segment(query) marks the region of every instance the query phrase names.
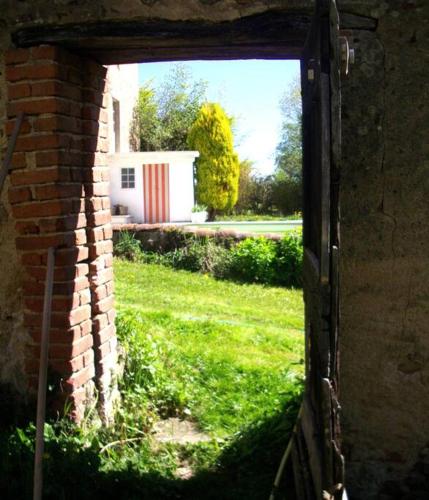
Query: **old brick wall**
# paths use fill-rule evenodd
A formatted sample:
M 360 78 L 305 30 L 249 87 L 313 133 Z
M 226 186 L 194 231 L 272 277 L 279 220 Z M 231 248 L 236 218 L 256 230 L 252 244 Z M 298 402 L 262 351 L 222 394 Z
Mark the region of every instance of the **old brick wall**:
M 56 252 L 50 345 L 50 366 L 59 383 L 58 392 L 67 396 L 74 406 L 76 418 L 80 418 L 88 398 L 93 397 L 93 379 L 96 374 L 101 403 L 110 404 L 111 375 L 116 363 L 116 340 L 114 326 L 112 254 L 108 173 L 104 157 L 107 150 L 107 115 L 103 100 L 106 70 L 102 66 L 53 47 L 42 46 L 29 49 L 8 50 L 5 55 L 7 91 L 8 95 L 6 133 L 11 134 L 17 113 L 23 111 L 25 116 L 13 157 L 8 196 L 17 235 L 15 240 L 23 278 L 16 284 L 21 287 L 24 310 L 23 325 L 32 338 L 25 350 L 25 373 L 30 386 L 34 387 L 37 381 L 47 248 L 54 245 Z

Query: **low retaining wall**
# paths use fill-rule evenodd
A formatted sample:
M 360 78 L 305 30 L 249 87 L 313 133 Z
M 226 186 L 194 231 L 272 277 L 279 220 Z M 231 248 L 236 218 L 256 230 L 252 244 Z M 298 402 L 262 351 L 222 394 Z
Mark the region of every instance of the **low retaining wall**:
M 275 233 L 260 234 L 241 232 L 226 229 L 218 230 L 202 228 L 194 228 L 185 226 L 158 224 L 122 224 L 120 225 L 113 225 L 113 241 L 117 242 L 120 233 L 126 231 L 134 234 L 136 238 L 140 241 L 144 250 L 151 251 L 163 250 L 164 251 L 180 247 L 187 237 L 193 236 L 199 238 L 214 238 L 222 245 L 229 246 L 247 238 L 252 237 L 263 236 L 274 241 L 280 240 L 283 236 Z

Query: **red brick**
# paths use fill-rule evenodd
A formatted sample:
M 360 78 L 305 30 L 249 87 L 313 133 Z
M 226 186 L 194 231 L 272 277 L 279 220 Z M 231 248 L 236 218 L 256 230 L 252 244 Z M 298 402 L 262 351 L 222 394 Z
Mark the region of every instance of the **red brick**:
M 17 169 L 26 168 L 26 155 L 23 153 L 16 153 L 16 152 L 12 155 L 11 168 L 13 169 Z
M 93 310 L 95 314 L 98 314 L 106 312 L 113 308 L 114 304 L 114 297 L 115 296 L 111 295 L 110 296 L 93 304 Z
M 98 242 L 94 244 L 90 244 L 88 245 L 89 249 L 89 258 L 93 260 L 94 260 L 98 257 L 107 253 L 112 253 L 113 251 L 113 244 L 111 240 L 106 240 L 104 241 Z
M 27 83 L 18 83 L 20 84 L 16 84 L 8 85 L 8 94 L 9 100 L 19 99 L 21 98 L 30 97 L 31 95 L 31 88 L 29 84 Z
M 64 198 L 77 198 L 82 196 L 82 185 L 73 183 L 67 184 L 51 184 L 36 186 L 35 189 L 35 195 L 36 199 L 41 200 L 53 199 Z
M 55 343 L 70 344 L 80 339 L 81 337 L 81 332 L 80 325 L 69 328 L 51 328 L 50 331 L 49 338 L 50 342 Z M 30 327 L 29 332 L 31 336 L 34 341 L 40 343 L 41 339 L 41 329 L 39 328 Z
M 70 138 L 68 135 L 52 134 L 42 134 L 38 135 L 22 136 L 18 138 L 16 144 L 15 149 L 17 152 L 32 151 L 61 148 L 67 148 L 70 142 Z
M 103 209 L 102 198 L 87 198 L 85 201 L 86 206 L 86 210 L 89 212 L 94 212 L 99 211 Z
M 87 335 L 84 337 L 82 337 L 73 343 L 63 344 L 51 344 L 49 349 L 50 353 L 50 358 L 63 359 L 72 359 L 80 355 L 93 347 L 93 339 L 91 335 Z
M 71 281 L 65 282 L 58 282 L 54 283 L 53 287 L 55 295 L 64 295 L 71 294 L 75 292 L 78 292 L 86 288 L 88 288 L 89 284 L 88 278 L 86 277 L 77 278 Z
M 98 136 L 99 132 L 99 126 L 98 121 L 90 120 L 83 120 L 82 123 L 82 133 L 87 135 L 90 136 Z
M 24 119 L 21 124 L 19 132 L 21 136 L 30 132 L 31 132 L 31 126 L 28 120 Z M 16 122 L 16 120 L 9 120 L 6 124 L 5 128 L 6 134 L 7 136 L 11 136 L 14 131 Z
M 83 355 L 84 366 L 86 367 L 94 364 L 94 352 L 91 348 L 90 350 L 86 351 Z
M 54 61 L 66 66 L 69 66 L 76 70 L 77 69 L 80 71 L 82 68 L 83 62 L 81 58 L 76 54 L 74 54 L 63 48 L 58 46 L 48 45 L 40 45 L 40 46 L 32 48 L 32 53 L 33 59 L 38 60 L 45 60 Z
M 44 287 L 43 283 L 38 282 L 29 280 L 25 280 L 22 285 L 22 287 L 24 294 L 26 294 L 34 296 L 40 296 L 44 294 Z M 55 285 L 54 288 L 55 290 Z
M 91 319 L 87 319 L 89 320 L 84 321 L 80 324 L 81 332 L 81 334 L 82 336 L 87 335 L 90 333 L 92 333 L 92 323 Z
M 70 178 L 70 173 L 68 168 L 62 167 L 55 167 L 51 168 L 48 168 L 32 170 L 23 170 L 12 172 L 10 179 L 12 185 L 16 186 L 27 185 L 42 184 L 57 181 L 68 181 Z
M 55 247 L 64 245 L 69 246 L 73 245 L 75 240 L 75 236 L 74 232 L 67 232 L 69 233 L 64 233 L 46 236 L 47 235 L 41 236 L 20 236 L 16 238 L 16 246 L 18 250 L 30 250 L 45 249 L 51 247 Z
M 105 267 L 112 267 L 113 265 L 113 255 L 111 254 L 105 254 L 104 257 Z
M 59 312 L 63 312 L 71 309 L 79 307 L 79 294 L 73 294 L 73 295 L 66 297 L 57 296 L 53 298 L 51 306 L 53 311 Z M 27 297 L 24 301 L 24 305 L 29 311 L 36 312 L 43 312 L 44 302 L 44 298 L 40 297 Z M 46 269 L 43 270 L 46 276 Z
M 74 391 L 78 387 L 80 387 L 93 378 L 95 374 L 95 370 L 93 364 L 75 373 L 64 382 L 63 387 L 66 392 L 70 392 Z
M 106 210 L 102 211 L 101 211 L 93 213 L 88 215 L 88 224 L 93 227 L 95 226 L 99 226 L 111 223 L 111 212 Z
M 34 97 L 54 97 L 52 96 L 67 98 L 76 101 L 76 105 L 80 108 L 81 96 L 82 92 L 79 86 L 73 85 L 66 82 L 54 81 L 45 81 L 41 82 L 31 83 L 31 95 Z
M 104 358 L 109 355 L 112 351 L 111 346 L 109 341 L 106 342 L 98 346 L 94 349 L 95 353 L 95 357 L 96 359 L 100 359 Z
M 86 226 L 86 218 L 85 214 L 82 213 L 78 214 L 70 215 L 63 217 L 59 217 L 44 219 L 39 220 L 40 233 L 62 232 L 82 228 Z
M 111 310 L 107 312 L 108 320 L 109 318 L 109 323 L 113 324 L 113 326 L 115 321 L 116 315 L 116 311 L 115 309 L 111 309 Z
M 21 263 L 25 265 L 32 265 L 37 266 L 42 264 L 42 256 L 41 254 L 33 253 L 25 253 L 21 255 Z
M 41 117 L 34 121 L 33 126 L 35 132 L 60 132 L 81 133 L 81 126 L 80 122 L 76 117 L 72 117 L 61 115 L 54 115 L 56 116 Z
M 98 333 L 100 332 L 109 325 L 109 322 L 107 314 L 100 314 L 93 317 L 93 331 L 94 333 Z
M 10 49 L 6 51 L 4 56 L 5 64 L 8 65 L 12 65 L 24 63 L 28 61 L 29 59 L 30 53 L 30 49 L 24 49 L 20 48 L 18 49 Z
M 52 326 L 61 327 L 71 327 L 76 325 L 90 318 L 91 314 L 91 310 L 90 306 L 85 306 L 79 307 L 71 311 L 55 312 L 52 313 L 51 322 Z
M 67 69 L 64 67 L 55 63 L 49 62 L 50 63 L 33 64 L 29 64 L 18 66 L 7 66 L 6 71 L 6 81 L 13 82 L 24 80 L 35 80 L 54 79 L 67 80 Z
M 15 204 L 33 200 L 32 199 L 32 193 L 29 187 L 20 187 L 18 188 L 10 188 L 8 194 L 9 201 L 11 204 Z
M 109 184 L 108 182 L 93 182 L 95 183 L 87 184 L 85 185 L 85 189 L 88 196 L 109 196 L 110 191 Z
M 73 373 L 78 372 L 84 368 L 84 356 L 82 355 L 76 357 L 72 359 L 55 359 L 53 356 L 56 354 L 54 350 L 50 348 L 49 363 L 53 371 L 55 371 L 65 377 L 65 376 L 70 377 Z
M 89 229 L 87 231 L 88 241 L 92 243 L 94 243 L 98 241 L 101 241 L 105 239 L 104 236 L 103 228 L 99 227 L 95 228 Z
M 77 247 L 65 249 L 60 249 L 56 251 L 56 265 L 68 265 L 88 259 L 88 248 L 80 246 L 81 247 Z
M 91 301 L 91 294 L 89 289 L 79 292 L 79 295 L 80 305 L 85 305 L 90 303 Z
M 112 323 L 98 332 L 94 332 L 94 345 L 98 346 L 103 344 L 107 341 L 114 337 L 115 337 L 115 331 L 116 333 L 115 327 Z
M 110 295 L 114 293 L 115 287 L 115 283 L 112 279 L 112 281 L 106 283 L 106 290 L 108 295 Z
M 37 313 L 34 313 L 24 312 L 24 326 L 31 326 L 40 327 L 42 324 L 42 315 Z
M 88 264 L 78 264 L 74 266 L 62 267 L 56 267 L 54 271 L 54 280 L 60 282 L 73 280 L 78 277 L 86 276 L 88 272 Z M 26 271 L 28 275 L 37 279 L 42 280 L 46 277 L 46 267 L 42 266 L 38 267 L 31 266 L 27 266 Z M 79 305 L 79 301 L 77 296 L 76 308 Z
M 37 167 L 58 166 L 68 166 L 73 164 L 75 160 L 72 155 L 63 151 L 50 151 L 46 152 L 36 152 L 36 163 Z
M 51 216 L 73 213 L 73 205 L 72 200 L 66 199 L 61 200 L 52 200 L 41 202 L 38 201 L 20 205 L 12 206 L 12 212 L 15 218 L 20 219 Z
M 102 200 L 103 210 L 110 210 L 111 208 L 111 202 L 109 197 L 103 197 Z
M 105 285 L 101 285 L 98 287 L 93 291 L 95 300 L 98 302 L 101 301 L 107 297 L 107 292 L 106 287 Z
M 38 99 L 12 101 L 8 107 L 8 117 L 12 117 L 17 115 L 21 111 L 28 115 L 39 115 L 49 113 L 53 113 L 78 117 L 80 117 L 80 108 L 77 103 L 68 99 L 57 97 L 41 97 Z
M 23 222 L 17 222 L 15 225 L 16 230 L 20 235 L 39 234 L 40 230 L 39 226 L 34 222 L 32 221 L 27 221 Z
M 99 270 L 97 274 L 93 275 L 91 279 L 92 285 L 93 287 L 97 287 L 113 279 L 113 268 L 106 268 L 108 269 Z

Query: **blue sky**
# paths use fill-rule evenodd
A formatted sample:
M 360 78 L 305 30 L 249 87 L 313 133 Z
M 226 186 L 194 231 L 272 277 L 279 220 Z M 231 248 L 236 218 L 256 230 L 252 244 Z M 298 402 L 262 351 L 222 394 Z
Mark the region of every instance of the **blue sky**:
M 235 131 L 236 149 L 241 160 L 248 159 L 255 162 L 255 172 L 265 175 L 271 173 L 274 169 L 274 161 L 275 149 L 279 139 L 281 120 L 279 105 L 280 98 L 291 83 L 299 74 L 299 61 L 237 60 L 232 61 L 193 61 L 184 63 L 190 69 L 194 79 L 202 79 L 208 81 L 208 97 L 209 101 L 219 102 L 229 114 L 236 118 Z M 139 79 L 141 84 L 152 79 L 155 87 L 168 72 L 173 63 L 146 63 L 139 65 Z

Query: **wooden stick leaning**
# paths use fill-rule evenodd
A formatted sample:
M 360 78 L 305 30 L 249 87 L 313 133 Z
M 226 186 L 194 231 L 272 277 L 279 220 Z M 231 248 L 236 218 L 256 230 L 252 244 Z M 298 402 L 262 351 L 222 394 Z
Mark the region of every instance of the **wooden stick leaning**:
M 55 258 L 55 249 L 51 246 L 48 250 L 47 267 L 45 287 L 43 315 L 41 344 L 40 349 L 40 357 L 38 387 L 37 410 L 36 435 L 36 440 L 34 469 L 33 500 L 41 500 L 42 496 L 43 478 L 44 429 L 46 408 L 47 373 L 48 365 L 49 336 L 51 317 L 53 285 Z
M 8 146 L 4 161 L 1 167 L 0 172 L 0 195 L 2 190 L 4 182 L 9 171 L 10 166 L 17 139 L 22 123 L 24 115 L 24 112 L 19 112 L 16 118 L 15 124 Z

